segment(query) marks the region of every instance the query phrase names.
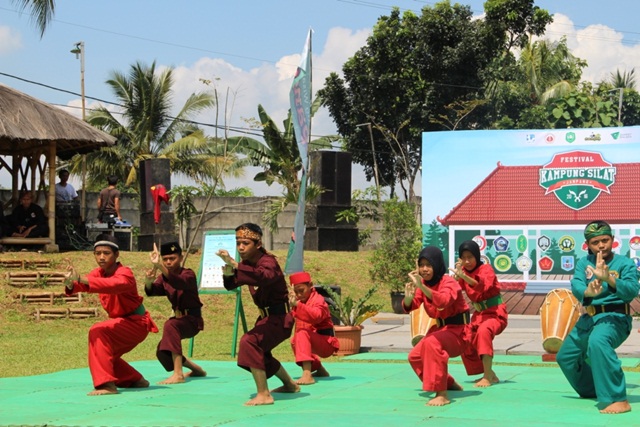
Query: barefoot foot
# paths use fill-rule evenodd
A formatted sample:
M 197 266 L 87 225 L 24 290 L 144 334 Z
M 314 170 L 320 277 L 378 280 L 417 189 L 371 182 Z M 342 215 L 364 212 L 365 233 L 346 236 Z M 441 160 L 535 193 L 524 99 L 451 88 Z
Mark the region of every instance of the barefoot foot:
M 143 378 L 141 378 L 141 379 L 133 383 L 128 387 L 130 388 L 145 388 L 149 387 L 150 382 Z
M 192 371 L 188 373 L 184 376 L 189 377 L 205 377 L 206 375 L 206 371 L 205 371 L 198 365 L 192 361 L 187 359 L 184 363 L 183 366 L 191 370 Z
M 292 384 L 283 384 L 283 385 L 272 390 L 271 389 L 271 393 L 296 393 L 301 391 L 300 386 L 294 382 L 290 383 Z
M 117 388 L 113 382 L 110 382 L 97 387 L 92 391 L 87 394 L 89 396 L 108 395 L 113 394 L 117 394 L 118 392 Z
M 451 403 L 449 399 L 448 398 L 446 391 L 442 392 L 437 392 L 435 397 L 427 402 L 426 405 L 429 406 L 443 406 Z
M 607 414 L 616 414 L 623 413 L 631 411 L 631 407 L 627 399 L 626 401 L 614 402 L 612 403 L 604 409 L 600 411 L 600 413 Z
M 313 377 L 309 371 L 305 371 L 301 377 L 295 381 L 296 384 L 301 385 L 310 385 L 315 383 L 315 381 Z
M 483 388 L 491 386 L 491 385 L 499 383 L 499 380 L 497 376 L 493 375 L 494 376 L 488 377 L 484 376 L 476 381 L 474 387 Z
M 462 391 L 463 389 L 463 388 L 460 384 L 455 381 L 453 381 L 453 382 L 449 387 L 448 385 L 447 390 L 458 391 Z
M 330 375 L 328 371 L 321 365 L 315 372 L 313 375 L 315 377 L 329 377 Z
M 269 405 L 274 404 L 274 400 L 272 396 L 270 394 L 266 394 L 264 395 L 260 394 L 255 397 L 244 403 L 245 406 L 252 406 Z
M 185 376 L 183 375 L 174 373 L 169 377 L 166 379 L 162 381 L 158 382 L 158 384 L 173 384 L 184 383 L 185 381 Z

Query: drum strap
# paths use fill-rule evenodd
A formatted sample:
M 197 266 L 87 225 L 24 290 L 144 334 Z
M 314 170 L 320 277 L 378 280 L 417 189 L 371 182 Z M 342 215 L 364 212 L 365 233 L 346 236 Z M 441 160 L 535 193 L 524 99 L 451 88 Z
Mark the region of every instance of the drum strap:
M 439 328 L 446 325 L 464 325 L 470 323 L 470 314 L 468 310 L 467 311 L 442 319 L 437 317 L 436 321 Z
M 619 313 L 623 314 L 630 315 L 630 304 L 609 304 L 607 305 L 590 305 L 585 307 L 587 313 L 591 316 L 595 316 L 596 314 L 607 313 Z
M 498 295 L 490 298 L 486 300 L 477 302 L 472 302 L 472 304 L 475 310 L 479 312 L 498 305 L 502 303 L 503 303 L 503 301 L 502 297 L 499 293 Z

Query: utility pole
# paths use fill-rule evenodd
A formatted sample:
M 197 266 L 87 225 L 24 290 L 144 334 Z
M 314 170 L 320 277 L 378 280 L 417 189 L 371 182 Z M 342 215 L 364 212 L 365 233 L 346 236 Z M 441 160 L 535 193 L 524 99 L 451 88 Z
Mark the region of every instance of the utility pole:
M 374 168 L 374 178 L 376 187 L 377 199 L 379 203 L 381 198 L 380 195 L 380 186 L 379 181 L 377 161 L 376 159 L 374 142 L 372 130 L 372 125 L 371 121 L 366 123 L 358 124 L 355 126 L 358 127 L 367 126 L 368 128 L 371 144 L 373 160 Z
M 76 55 L 76 59 L 80 58 L 81 66 L 81 93 L 82 115 L 82 119 L 84 122 L 86 117 L 85 100 L 85 80 L 84 76 L 85 72 L 85 55 L 84 42 L 81 41 L 74 44 L 75 47 L 70 52 Z M 86 191 L 87 193 L 86 184 L 86 154 L 82 154 L 82 184 L 81 207 L 81 219 L 84 221 L 86 217 Z

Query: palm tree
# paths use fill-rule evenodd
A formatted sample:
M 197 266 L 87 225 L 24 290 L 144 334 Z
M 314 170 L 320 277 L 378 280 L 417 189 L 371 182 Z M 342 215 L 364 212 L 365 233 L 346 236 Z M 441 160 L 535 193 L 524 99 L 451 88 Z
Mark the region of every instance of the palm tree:
M 265 223 L 270 230 L 274 231 L 278 229 L 277 218 L 287 205 L 297 203 L 301 184 L 298 174 L 302 168 L 302 163 L 297 144 L 290 109 L 283 123 L 284 131 L 280 130 L 275 122 L 264 109 L 262 105 L 258 105 L 258 111 L 265 143 L 251 138 L 241 138 L 242 151 L 252 160 L 254 166 L 260 166 L 265 169 L 254 176 L 254 181 L 265 181 L 269 186 L 275 182 L 284 187 L 283 196 L 273 201 L 269 209 L 264 216 Z M 340 138 L 336 136 L 325 136 L 314 140 L 309 143 L 309 151 L 330 148 L 332 142 Z M 309 184 L 306 190 L 306 199 L 314 199 L 324 190 L 315 184 Z M 321 105 L 321 99 L 317 98 L 312 104 L 310 113 L 312 117 Z
M 35 22 L 36 27 L 39 29 L 41 38 L 43 36 L 47 26 L 53 17 L 55 9 L 55 0 L 12 0 L 13 3 L 18 5 L 19 9 L 22 13 L 25 9 L 30 9 L 31 20 Z
M 553 42 L 545 39 L 532 42 L 531 39 L 521 52 L 518 63 L 523 71 L 525 80 L 529 86 L 530 99 L 535 103 L 545 103 L 551 99 L 563 97 L 574 89 L 579 80 L 579 71 L 586 63 L 572 55 L 567 46 L 565 38 L 558 42 Z
M 214 97 L 207 93 L 195 93 L 190 96 L 175 117 L 170 114 L 172 110 L 171 98 L 173 81 L 172 67 L 157 73 L 155 62 L 148 66 L 138 63 L 131 66 L 129 76 L 115 71 L 107 82 L 112 89 L 122 108 L 119 115 L 102 106 L 89 114 L 86 121 L 118 138 L 118 143 L 113 147 L 104 148 L 87 156 L 88 188 L 96 190 L 102 186 L 109 175 L 116 175 L 125 185 L 137 192 L 139 179 L 137 172 L 140 161 L 151 158 L 169 158 L 172 172 L 197 181 L 207 181 L 219 179 L 224 175 L 240 173 L 241 166 L 232 152 L 229 156 L 228 143 L 224 140 L 205 136 L 200 129 L 188 120 L 191 115 L 215 105 Z M 70 166 L 73 173 L 79 173 L 81 168 L 80 159 L 77 155 Z
M 610 73 L 610 77 L 609 82 L 615 89 L 623 88 L 624 89 L 635 89 L 635 68 L 633 68 L 629 71 L 623 71 L 622 74 L 618 68 L 615 73 Z

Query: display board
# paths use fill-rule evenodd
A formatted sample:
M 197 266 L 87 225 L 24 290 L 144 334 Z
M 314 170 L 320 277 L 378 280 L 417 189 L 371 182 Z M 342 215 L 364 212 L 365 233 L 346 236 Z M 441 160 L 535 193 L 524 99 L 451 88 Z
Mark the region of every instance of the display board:
M 225 264 L 222 260 L 216 253 L 221 249 L 227 250 L 229 254 L 233 254 L 234 258 L 238 259 L 234 230 L 212 230 L 204 233 L 202 241 L 202 254 L 198 276 L 198 286 L 200 294 L 236 294 L 236 302 L 231 351 L 231 356 L 235 358 L 238 333 L 238 324 L 241 320 L 244 333 L 248 331 L 241 296 L 241 287 L 230 291 L 224 288 L 222 268 Z M 188 353 L 190 358 L 193 354 L 194 344 L 194 338 L 191 338 Z
M 640 126 L 611 128 L 433 132 L 423 132 L 422 171 L 422 222 L 425 245 L 435 245 L 444 250 L 449 266 L 454 264 L 461 241 L 472 239 L 479 243 L 484 260 L 492 265 L 502 281 L 525 282 L 529 290 L 531 281 L 545 286 L 536 290 L 543 293 L 546 287 L 567 286 L 578 259 L 587 254 L 582 232 L 586 224 L 594 220 L 605 220 L 611 224 L 616 238 L 614 252 L 631 258 L 640 266 L 640 212 L 636 208 L 637 190 L 640 182 Z

